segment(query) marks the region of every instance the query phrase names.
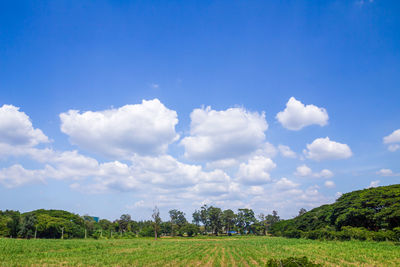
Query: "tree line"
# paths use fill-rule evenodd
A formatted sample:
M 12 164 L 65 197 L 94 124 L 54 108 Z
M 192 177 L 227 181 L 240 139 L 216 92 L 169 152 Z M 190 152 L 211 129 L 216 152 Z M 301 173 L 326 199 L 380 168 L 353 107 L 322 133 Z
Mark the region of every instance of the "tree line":
M 320 239 L 331 240 L 348 240 L 352 239 L 382 241 L 389 240 L 396 241 L 400 241 L 400 185 L 384 186 L 355 191 L 344 194 L 332 204 L 320 206 L 295 218 L 278 222 L 269 230 L 272 235 L 296 238 Z
M 229 235 L 236 234 L 247 235 L 251 234 L 256 235 L 266 235 L 273 225 L 281 220 L 276 211 L 269 215 L 260 214 L 256 216 L 253 210 L 245 208 L 239 209 L 235 212 L 231 209 L 223 210 L 219 207 L 204 205 L 192 214 L 192 222 L 188 220 L 185 213 L 177 209 L 173 209 L 168 212 L 169 220 L 163 221 L 160 216 L 160 213 L 157 207 L 153 210 L 152 219 L 136 221 L 132 219 L 129 214 L 122 214 L 120 218 L 113 221 L 102 219 L 96 222 L 95 218 L 87 215 L 82 216 L 61 210 L 46 210 L 42 209 L 24 213 L 12 210 L 0 211 L 0 237 L 23 238 L 99 238 L 123 238 L 144 237 L 175 236 L 216 235 Z

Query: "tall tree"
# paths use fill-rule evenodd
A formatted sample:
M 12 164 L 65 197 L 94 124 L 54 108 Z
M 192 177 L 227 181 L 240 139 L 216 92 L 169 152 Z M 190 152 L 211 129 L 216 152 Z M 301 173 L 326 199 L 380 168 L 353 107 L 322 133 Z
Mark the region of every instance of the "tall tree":
M 131 221 L 131 216 L 128 214 L 123 214 L 117 222 L 118 222 L 119 230 L 121 232 L 126 232 L 128 229 L 129 225 Z
M 209 207 L 207 205 L 203 205 L 200 210 L 199 212 L 200 214 L 200 220 L 203 224 L 204 226 L 205 232 L 208 232 L 210 229 L 209 211 Z
M 22 223 L 21 223 L 19 232 L 19 236 L 26 238 L 30 238 L 34 237 L 36 228 L 35 230 L 37 220 L 35 215 L 33 214 L 27 214 L 27 215 L 23 217 Z
M 301 216 L 307 212 L 307 210 L 303 208 L 302 207 L 299 211 L 298 215 L 296 216 Z
M 256 220 L 254 212 L 252 209 L 238 209 L 237 220 L 237 226 L 240 228 L 242 233 L 244 233 L 248 234 L 250 231 L 250 227 L 254 222 L 255 224 Z
M 195 211 L 192 215 L 193 219 L 192 221 L 196 226 L 200 226 L 199 225 L 202 220 L 201 219 L 201 215 L 200 211 L 196 210 Z
M 228 209 L 223 211 L 222 222 L 223 220 L 223 225 L 227 234 L 230 235 L 230 232 L 235 223 L 236 216 L 234 212 L 230 209 Z
M 211 206 L 208 208 L 208 212 L 209 224 L 211 228 L 213 233 L 216 235 L 222 230 L 222 220 L 223 214 L 221 209 L 216 207 Z
M 185 217 L 185 213 L 176 209 L 174 209 L 169 211 L 171 221 L 172 225 L 172 234 L 175 235 L 175 233 L 181 229 L 187 222 L 186 218 Z
M 154 230 L 155 240 L 157 240 L 157 233 L 159 232 L 160 228 L 161 221 L 159 209 L 158 209 L 156 205 L 153 211 L 152 217 L 154 222 Z

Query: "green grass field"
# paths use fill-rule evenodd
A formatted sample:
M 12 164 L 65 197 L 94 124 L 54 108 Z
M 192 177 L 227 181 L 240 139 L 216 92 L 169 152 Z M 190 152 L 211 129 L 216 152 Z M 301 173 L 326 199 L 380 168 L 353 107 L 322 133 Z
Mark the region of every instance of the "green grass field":
M 271 258 L 285 258 L 291 256 L 299 257 L 306 256 L 315 263 L 320 263 L 327 266 L 400 266 L 400 246 L 390 242 L 334 241 L 318 241 L 299 239 L 291 239 L 272 237 L 216 237 L 200 238 L 162 238 L 157 241 L 147 238 L 106 240 L 43 240 L 0 239 L 0 266 L 29 266 L 33 265 L 58 266 L 133 266 L 262 266 Z

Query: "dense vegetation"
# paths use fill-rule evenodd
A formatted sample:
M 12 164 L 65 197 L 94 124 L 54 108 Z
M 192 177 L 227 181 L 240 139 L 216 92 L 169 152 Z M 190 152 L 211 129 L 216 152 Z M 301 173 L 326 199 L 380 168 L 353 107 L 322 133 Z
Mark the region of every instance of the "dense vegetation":
M 289 220 L 280 220 L 276 211 L 269 215 L 259 214 L 257 217 L 252 209 L 238 209 L 236 213 L 230 209 L 224 210 L 217 207 L 204 205 L 192 214 L 193 219 L 191 224 L 186 218 L 184 212 L 174 209 L 169 211 L 170 220 L 162 221 L 157 207 L 152 216 L 153 220 L 139 221 L 132 220 L 130 214 L 123 214 L 119 219 L 112 221 L 104 219 L 96 222 L 92 216 L 81 216 L 60 210 L 37 210 L 21 214 L 17 211 L 0 211 L 0 237 L 39 238 L 60 238 L 64 239 L 73 238 L 125 238 L 159 236 L 194 236 L 199 234 L 208 235 L 229 235 L 233 234 L 250 235 L 264 235 L 268 233 L 277 236 L 300 238 L 336 240 L 348 240 L 353 239 L 383 241 L 387 240 L 400 241 L 400 185 L 393 185 L 356 191 L 342 195 L 335 203 L 319 207 L 307 212 L 302 208 L 297 217 Z
M 198 236 L 191 238 L 175 237 L 161 238 L 157 242 L 150 238 L 118 239 L 99 240 L 89 239 L 71 239 L 65 240 L 55 239 L 11 239 L 0 238 L 0 266 L 239 266 L 291 266 L 289 265 L 278 265 L 289 263 L 306 256 L 308 260 L 299 261 L 307 266 L 308 262 L 319 264 L 323 266 L 400 266 L 400 248 L 391 242 L 347 241 L 349 242 L 333 241 L 328 242 L 303 239 L 292 239 L 277 237 L 253 236 L 241 236 L 229 237 L 225 236 L 211 237 Z
M 217 207 L 204 205 L 193 213 L 193 223 L 189 222 L 182 211 L 175 209 L 169 211 L 170 220 L 162 222 L 157 208 L 153 214 L 153 220 L 139 221 L 132 220 L 130 214 L 124 214 L 118 219 L 112 222 L 105 219 L 96 222 L 92 216 L 80 216 L 66 211 L 58 210 L 37 210 L 21 214 L 17 211 L 0 211 L 0 237 L 39 238 L 60 238 L 64 239 L 73 238 L 84 238 L 88 237 L 97 238 L 121 238 L 144 237 L 154 236 L 157 230 L 157 235 L 168 236 L 193 236 L 198 234 L 229 235 L 233 233 L 248 234 L 265 235 L 272 224 L 280 220 L 276 211 L 267 216 L 260 214 L 257 219 L 252 209 L 239 209 L 236 214 L 233 210 L 223 210 Z
M 314 239 L 338 239 L 342 240 L 357 239 L 364 240 L 369 239 L 379 241 L 388 240 L 399 241 L 400 237 L 400 185 L 385 186 L 350 192 L 341 196 L 335 203 L 321 206 L 310 211 L 300 215 L 293 219 L 281 221 L 273 225 L 270 232 L 275 235 L 289 237 L 302 237 Z

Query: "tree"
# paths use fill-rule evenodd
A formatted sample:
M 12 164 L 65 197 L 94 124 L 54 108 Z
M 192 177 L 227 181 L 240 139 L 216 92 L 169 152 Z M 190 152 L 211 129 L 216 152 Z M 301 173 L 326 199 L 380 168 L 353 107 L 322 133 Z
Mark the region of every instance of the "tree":
M 200 211 L 195 210 L 195 211 L 192 215 L 193 219 L 192 221 L 195 225 L 199 226 L 201 221 L 201 215 Z
M 209 211 L 209 207 L 207 205 L 203 205 L 201 208 L 200 213 L 199 211 L 200 220 L 203 224 L 204 226 L 205 232 L 208 232 L 210 228 Z
M 223 225 L 227 234 L 231 236 L 230 231 L 234 225 L 235 224 L 236 216 L 234 212 L 232 210 L 228 209 L 223 211 L 222 218 Z
M 241 231 L 243 233 L 248 234 L 250 231 L 250 226 L 256 222 L 256 220 L 254 212 L 252 209 L 238 209 L 237 220 L 237 225 Z
M 128 214 L 125 214 L 121 215 L 119 220 L 117 221 L 118 223 L 119 230 L 122 234 L 122 232 L 126 232 L 129 228 L 128 228 L 131 221 L 131 216 Z
M 29 214 L 25 216 L 24 216 L 22 221 L 18 235 L 25 238 L 31 238 L 35 236 L 36 226 L 36 224 L 37 220 L 35 215 L 33 214 Z
M 222 211 L 221 209 L 216 207 L 210 206 L 207 211 L 208 213 L 209 224 L 211 228 L 213 233 L 216 235 L 222 230 Z
M 4 214 L 8 217 L 9 217 L 9 219 L 7 223 L 7 228 L 9 229 L 9 233 L 11 237 L 15 237 L 15 239 L 18 235 L 19 228 L 20 224 L 20 214 L 18 211 L 6 210 Z
M 176 209 L 174 209 L 169 211 L 170 216 L 172 225 L 172 233 L 174 236 L 176 232 L 179 231 L 182 226 L 187 223 L 187 221 L 185 217 L 185 213 Z
M 161 234 L 166 235 L 171 235 L 172 233 L 172 223 L 169 221 L 165 222 L 162 222 L 160 226 L 161 232 Z
M 157 240 L 157 233 L 159 232 L 161 221 L 159 209 L 158 209 L 156 205 L 153 211 L 152 217 L 154 221 L 154 230 L 155 240 Z
M 307 212 L 307 210 L 303 208 L 302 207 L 299 211 L 298 215 L 296 216 L 301 216 Z
M 187 223 L 182 227 L 182 231 L 186 233 L 188 237 L 189 236 L 190 237 L 198 234 L 199 230 L 199 227 L 198 226 L 194 224 Z

